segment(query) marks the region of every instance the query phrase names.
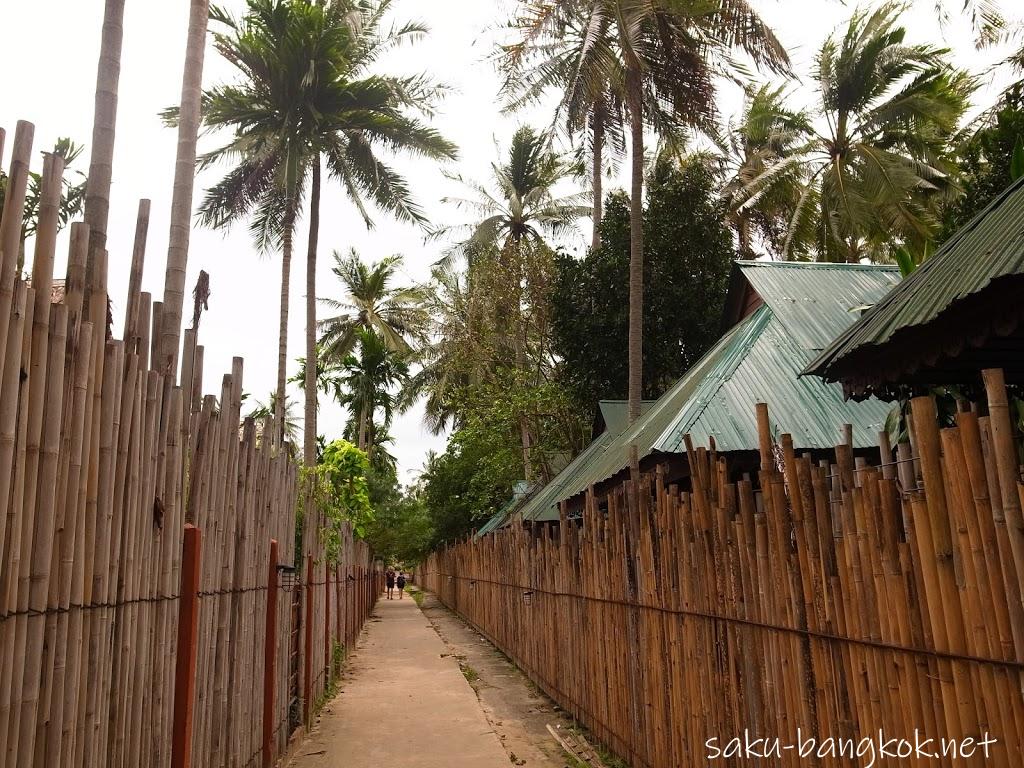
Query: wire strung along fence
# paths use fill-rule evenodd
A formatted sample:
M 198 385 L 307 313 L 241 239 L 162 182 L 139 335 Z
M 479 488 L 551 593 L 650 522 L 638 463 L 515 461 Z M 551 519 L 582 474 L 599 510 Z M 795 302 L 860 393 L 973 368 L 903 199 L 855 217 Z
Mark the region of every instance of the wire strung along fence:
M 33 135 L 33 125 L 20 121 L 14 136 L 0 234 L 0 766 L 270 766 L 331 676 L 332 645 L 352 642 L 379 593 L 380 575 L 366 546 L 343 528 L 340 561 L 328 564 L 316 535 L 308 536 L 305 556 L 294 551 L 298 470 L 286 446 L 273 444 L 274 425 L 241 418 L 242 360 L 236 357 L 218 396 L 200 396 L 204 354 L 193 330 L 186 331 L 181 379 L 176 382 L 153 367 L 153 347 L 161 332 L 161 304 L 140 290 L 149 215 L 149 201 L 140 204 L 122 340 L 108 337 L 107 257 L 102 251 L 90 285 L 85 283 L 89 230 L 85 223 L 72 223 L 66 277 L 59 289 L 53 283 L 63 160 L 47 153 L 42 167 L 37 232 L 27 280 L 21 278 L 17 265 Z M 291 640 L 295 621 L 324 644 L 303 655 Z M 295 654 L 303 658 L 305 686 L 289 673 Z M 293 578 L 288 573 L 304 568 L 320 578 Z M 310 598 L 298 613 L 291 609 L 296 595 Z
M 987 415 L 961 411 L 954 426 L 940 429 L 932 398 L 912 400 L 912 455 L 902 445 L 895 458 L 884 435 L 880 435 L 881 463 L 872 467 L 846 444 L 836 446 L 833 461 L 795 454 L 790 436 L 772 442 L 767 406 L 757 406 L 762 450 L 758 481 L 731 482 L 725 457 L 686 441 L 692 488 L 666 487 L 661 470 L 617 486 L 600 499 L 591 488 L 578 521 L 563 514 L 558 525 L 515 526 L 435 552 L 424 567 L 425 584 L 519 664 L 540 687 L 633 766 L 778 765 L 862 766 L 874 754 L 876 764 L 1018 766 L 1024 751 L 1024 526 L 1020 511 L 1024 493 L 1002 372 L 986 371 Z M 897 754 L 910 756 L 882 760 L 881 746 Z M 747 752 L 745 739 L 768 738 Z

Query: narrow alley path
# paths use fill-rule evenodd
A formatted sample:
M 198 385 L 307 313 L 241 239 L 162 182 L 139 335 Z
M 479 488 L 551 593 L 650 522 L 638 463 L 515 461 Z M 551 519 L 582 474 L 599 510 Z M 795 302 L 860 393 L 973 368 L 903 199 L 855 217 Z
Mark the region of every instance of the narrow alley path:
M 510 760 L 483 712 L 476 695 L 448 650 L 409 594 L 401 600 L 380 600 L 348 663 L 338 696 L 324 707 L 320 721 L 300 748 L 289 768 L 506 768 Z

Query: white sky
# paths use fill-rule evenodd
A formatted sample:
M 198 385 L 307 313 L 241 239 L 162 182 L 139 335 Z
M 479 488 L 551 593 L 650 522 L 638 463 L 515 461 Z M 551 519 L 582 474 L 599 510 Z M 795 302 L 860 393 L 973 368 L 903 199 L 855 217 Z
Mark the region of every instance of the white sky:
M 138 198 L 147 197 L 153 201 L 143 290 L 162 295 L 176 132 L 162 126 L 157 112 L 179 100 L 188 0 L 127 0 L 108 244 L 110 255 L 110 287 L 117 333 L 123 314 Z M 5 168 L 17 118 L 36 123 L 33 169 L 41 167 L 40 151 L 50 149 L 58 136 L 69 136 L 80 143 L 89 143 L 103 0 L 0 0 L 0 24 L 5 56 L 0 82 L 0 123 L 8 132 Z M 487 179 L 497 140 L 503 147 L 522 120 L 545 126 L 551 117 L 543 112 L 513 117 L 502 115 L 496 96 L 498 80 L 488 59 L 502 23 L 516 3 L 510 0 L 406 0 L 396 3 L 398 17 L 425 19 L 433 30 L 428 40 L 397 52 L 386 62 L 389 69 L 406 73 L 425 69 L 457 90 L 446 101 L 434 125 L 461 148 L 459 161 L 451 170 L 482 180 Z M 276 382 L 280 260 L 256 255 L 243 224 L 226 234 L 197 228 L 192 233 L 187 285 L 190 292 L 200 268 L 210 272 L 211 300 L 201 326 L 201 343 L 205 345 L 205 392 L 218 392 L 220 379 L 236 355 L 245 359 L 244 390 L 264 401 Z M 323 196 L 317 295 L 343 298 L 330 269 L 330 251 L 354 247 L 369 261 L 398 252 L 404 256 L 409 281 L 425 279 L 443 244 L 424 243 L 421 231 L 377 215 L 377 228 L 369 232 L 338 188 L 327 183 Z M 810 84 L 809 68 L 820 42 L 849 16 L 854 4 L 827 0 L 753 0 L 790 52 L 797 72 Z M 1000 51 L 975 52 L 964 23 L 940 32 L 933 0 L 919 0 L 905 18 L 911 40 L 949 44 L 957 65 L 979 73 L 1000 56 Z M 459 223 L 464 217 L 439 200 L 460 191 L 429 163 L 402 161 L 412 188 L 434 223 Z M 403 480 L 418 472 L 428 450 L 443 450 L 444 440 L 423 430 L 419 407 L 396 419 L 392 431 Z M 293 360 L 304 351 L 305 226 L 300 224 L 292 270 L 289 358 Z M 322 404 L 318 430 L 332 439 L 340 435 L 345 414 L 335 404 Z M 208 49 L 203 82 L 212 84 L 233 76 L 230 68 Z M 720 108 L 725 116 L 739 111 L 740 97 L 736 91 L 723 93 Z M 215 168 L 199 177 L 195 199 L 223 172 Z M 795 88 L 795 106 L 806 106 L 814 96 L 808 85 Z M 56 275 L 64 274 L 67 232 L 60 240 Z M 976 94 L 977 104 L 989 104 L 994 88 Z M 242 0 L 223 0 L 223 5 L 236 12 L 245 6 Z M 74 167 L 86 171 L 88 149 Z M 218 137 L 207 137 L 199 149 L 216 145 Z M 301 418 L 301 395 L 296 391 L 297 413 Z M 952 11 L 960 0 L 945 0 Z

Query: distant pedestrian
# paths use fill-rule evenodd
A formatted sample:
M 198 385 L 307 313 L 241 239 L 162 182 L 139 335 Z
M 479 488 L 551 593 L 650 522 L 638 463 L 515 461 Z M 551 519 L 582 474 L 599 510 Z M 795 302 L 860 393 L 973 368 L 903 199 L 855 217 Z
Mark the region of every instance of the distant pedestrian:
M 395 586 L 395 581 L 396 579 L 394 570 L 389 569 L 386 573 L 386 596 L 388 600 L 393 599 L 393 593 Z
M 404 589 L 406 584 L 406 580 L 405 576 L 403 572 L 399 572 L 397 576 L 396 584 L 399 591 L 399 599 L 402 599 L 404 594 Z

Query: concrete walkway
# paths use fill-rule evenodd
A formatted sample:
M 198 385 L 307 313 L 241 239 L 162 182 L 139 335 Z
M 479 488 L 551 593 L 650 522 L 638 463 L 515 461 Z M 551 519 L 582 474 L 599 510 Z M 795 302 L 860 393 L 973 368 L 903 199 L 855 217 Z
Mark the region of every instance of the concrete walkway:
M 320 721 L 299 749 L 291 768 L 508 768 L 509 759 L 482 710 L 476 695 L 440 638 L 408 594 L 401 600 L 380 600 L 347 665 L 339 695 L 323 709 Z

